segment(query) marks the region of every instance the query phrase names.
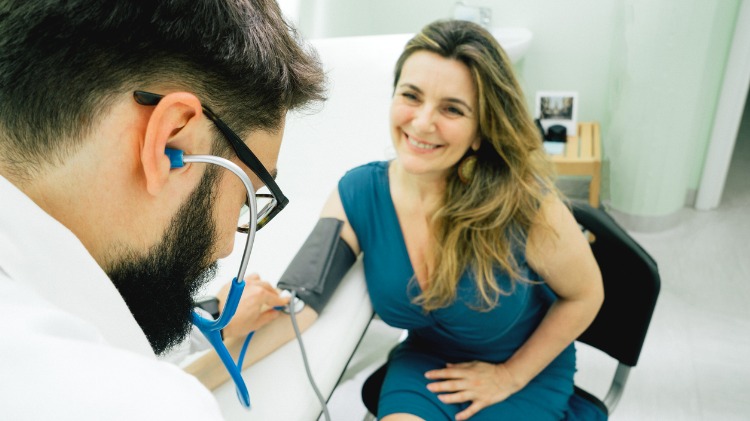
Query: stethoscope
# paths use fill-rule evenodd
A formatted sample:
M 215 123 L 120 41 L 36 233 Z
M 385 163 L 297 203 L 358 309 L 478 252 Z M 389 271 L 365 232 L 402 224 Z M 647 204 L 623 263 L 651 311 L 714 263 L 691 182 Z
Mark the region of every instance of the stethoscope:
M 234 361 L 222 339 L 221 331 L 232 319 L 238 307 L 245 285 L 244 278 L 257 229 L 257 204 L 255 198 L 255 190 L 247 174 L 236 164 L 226 159 L 211 155 L 184 155 L 182 151 L 167 148 L 165 152 L 169 157 L 173 168 L 181 167 L 186 163 L 202 163 L 218 165 L 228 170 L 240 178 L 247 191 L 247 203 L 249 207 L 249 223 L 244 251 L 237 275 L 232 281 L 225 306 L 217 320 L 207 319 L 194 310 L 192 316 L 192 320 L 213 347 L 235 383 L 237 395 L 240 402 L 245 408 L 251 408 L 249 393 L 241 373 L 242 364 L 247 347 L 254 332 L 250 332 L 245 340 L 237 362 Z

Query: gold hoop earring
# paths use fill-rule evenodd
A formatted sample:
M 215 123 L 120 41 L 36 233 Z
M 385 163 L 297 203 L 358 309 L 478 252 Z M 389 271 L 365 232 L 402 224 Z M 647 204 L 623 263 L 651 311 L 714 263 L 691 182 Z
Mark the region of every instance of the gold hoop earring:
M 473 179 L 474 174 L 477 160 L 477 156 L 475 154 L 471 154 L 463 159 L 459 165 L 457 171 L 458 176 L 461 181 L 464 185 L 468 185 Z

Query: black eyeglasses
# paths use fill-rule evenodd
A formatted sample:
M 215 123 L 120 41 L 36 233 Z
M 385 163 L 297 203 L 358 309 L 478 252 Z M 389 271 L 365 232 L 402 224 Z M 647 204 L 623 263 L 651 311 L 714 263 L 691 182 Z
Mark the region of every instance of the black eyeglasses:
M 206 106 L 202 105 L 203 112 L 215 125 L 227 140 L 240 160 L 258 176 L 272 194 L 256 193 L 257 209 L 257 230 L 259 230 L 269 222 L 289 203 L 289 199 L 283 194 L 272 176 L 253 153 L 234 131 L 229 128 L 215 113 Z M 135 91 L 133 95 L 136 102 L 142 105 L 151 106 L 156 106 L 163 97 L 163 95 L 140 91 Z M 248 223 L 238 223 L 237 232 L 247 233 L 249 229 Z M 249 210 L 248 203 L 242 208 L 241 217 Z M 241 222 L 245 218 L 239 218 Z

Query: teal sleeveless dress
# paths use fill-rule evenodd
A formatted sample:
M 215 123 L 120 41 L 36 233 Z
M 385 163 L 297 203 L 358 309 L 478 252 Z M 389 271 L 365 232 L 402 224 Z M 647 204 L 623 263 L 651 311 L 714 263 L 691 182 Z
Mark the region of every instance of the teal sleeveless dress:
M 499 363 L 507 360 L 525 341 L 539 324 L 556 296 L 542 283 L 517 283 L 511 296 L 500 296 L 499 305 L 489 311 L 476 311 L 480 304 L 470 271 L 465 272 L 458 285 L 456 300 L 450 306 L 426 313 L 411 300 L 420 293 L 418 284 L 410 281 L 414 274 L 391 196 L 388 175 L 388 162 L 374 162 L 350 170 L 340 180 L 338 189 L 347 218 L 355 232 L 362 251 L 367 286 L 374 309 L 383 321 L 392 326 L 408 330 L 408 338 L 390 353 L 388 369 L 380 396 L 378 418 L 395 413 L 409 413 L 429 421 L 454 420 L 455 415 L 470 404 L 444 404 L 425 387 L 430 381 L 423 376 L 426 371 L 445 367 L 446 363 L 477 361 Z M 565 417 L 569 399 L 573 392 L 573 377 L 575 370 L 575 350 L 572 344 L 523 389 L 504 401 L 483 409 L 472 417 L 471 421 L 494 420 L 559 420 Z M 524 275 L 529 279 L 538 280 L 539 276 L 529 268 L 523 255 L 524 245 L 518 245 L 515 256 Z M 504 290 L 510 290 L 510 279 L 502 270 L 496 270 L 496 279 Z

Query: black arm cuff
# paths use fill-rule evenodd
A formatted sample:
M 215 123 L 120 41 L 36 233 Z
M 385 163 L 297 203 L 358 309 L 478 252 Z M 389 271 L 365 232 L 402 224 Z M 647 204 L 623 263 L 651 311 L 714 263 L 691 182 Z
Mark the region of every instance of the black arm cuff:
M 276 285 L 280 288 L 296 291 L 298 297 L 320 314 L 342 280 L 356 259 L 353 251 L 339 235 L 344 222 L 334 218 L 321 218 Z

